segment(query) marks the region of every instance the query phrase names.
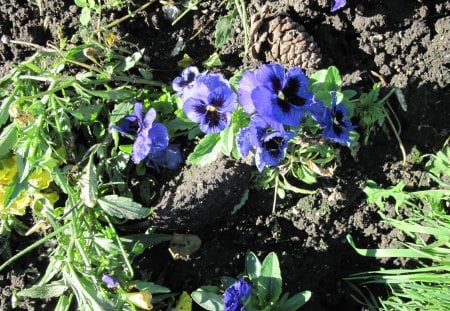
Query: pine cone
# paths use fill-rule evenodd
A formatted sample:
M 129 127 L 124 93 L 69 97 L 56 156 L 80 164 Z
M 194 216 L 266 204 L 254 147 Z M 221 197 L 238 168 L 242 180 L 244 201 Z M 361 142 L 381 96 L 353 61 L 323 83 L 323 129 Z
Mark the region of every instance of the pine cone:
M 265 5 L 259 9 L 259 13 L 254 14 L 251 19 L 250 38 L 250 52 L 253 58 L 261 63 L 276 62 L 289 67 L 299 66 L 309 73 L 316 70 L 321 61 L 321 56 L 319 47 L 312 37 L 306 32 L 304 27 L 287 16 L 275 13 L 270 13 L 268 5 Z

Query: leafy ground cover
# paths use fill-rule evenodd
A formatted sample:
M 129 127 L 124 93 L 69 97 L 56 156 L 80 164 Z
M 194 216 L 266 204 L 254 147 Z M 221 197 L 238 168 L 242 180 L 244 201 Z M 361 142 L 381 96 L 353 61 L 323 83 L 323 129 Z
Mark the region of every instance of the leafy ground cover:
M 350 149 L 334 142 L 328 145 L 315 135 L 327 126 L 308 123 L 301 133 L 309 136 L 286 150 L 278 143 L 277 150 L 292 156 L 287 170 L 268 170 L 258 176 L 253 160 L 248 163 L 233 160 L 238 144 L 234 145 L 240 122 L 235 113 L 225 134 L 208 133 L 200 142 L 193 137 L 203 137 L 197 126 L 182 114 L 179 97 L 170 87 L 187 63 L 222 75 L 234 90 L 239 90 L 240 69 L 261 68 L 257 60 L 246 55 L 260 40 L 265 27 L 251 28 L 252 17 L 262 12 L 258 1 L 194 1 L 183 3 L 108 1 L 102 6 L 94 1 L 3 2 L 1 10 L 2 108 L 0 115 L 3 201 L 2 220 L 2 308 L 32 309 L 64 308 L 72 303 L 106 309 L 131 307 L 152 295 L 152 304 L 165 310 L 175 305 L 174 293 L 195 292 L 196 302 L 203 297 L 202 286 L 229 285 L 243 272 L 269 300 L 279 298 L 279 288 L 298 304 L 312 293 L 305 310 L 364 310 L 351 296 L 362 301 L 371 294 L 355 295 L 355 285 L 345 280 L 384 283 L 376 275 L 349 275 L 379 268 L 418 267 L 406 257 L 422 258 L 416 254 L 375 252 L 379 260 L 361 257 L 352 249 L 396 249 L 411 242 L 404 234 L 412 238 L 426 260 L 433 259 L 435 272 L 446 271 L 436 268 L 445 256 L 448 189 L 445 171 L 448 167 L 448 149 L 442 149 L 448 136 L 448 39 L 448 4 L 444 1 L 359 1 L 332 13 L 329 1 L 283 1 L 271 5 L 272 12 L 280 11 L 303 26 L 300 33 L 315 40 L 322 58 L 319 68 L 306 68 L 315 95 L 325 103 L 330 90 L 339 92 L 337 103 L 345 103 L 361 137 Z M 203 167 L 185 163 L 178 171 L 167 170 L 168 160 L 152 159 L 160 169 L 133 164 L 132 139 L 110 130 L 111 125 L 121 126 L 122 132 L 133 134 L 123 121 L 145 118 L 153 108 L 157 115 L 156 122 L 166 126 L 172 144 L 181 146 L 181 155 L 192 163 L 210 161 L 218 150 L 228 156 Z M 412 297 L 416 288 L 390 283 L 395 293 Z M 264 292 L 267 273 L 274 277 L 276 290 Z M 436 296 L 447 281 L 444 273 L 436 280 Z M 424 165 L 423 154 L 434 154 L 441 160 Z M 415 230 L 435 236 L 429 240 L 416 235 L 409 220 L 414 221 Z M 434 177 L 423 183 L 424 168 L 430 169 Z M 432 213 L 425 214 L 423 200 L 432 202 Z M 423 198 L 421 192 L 432 188 L 436 196 Z M 374 296 L 387 297 L 385 289 L 375 288 Z M 42 288 L 15 293 L 38 282 Z M 258 259 L 262 260 L 263 272 L 255 273 Z M 140 115 L 134 102 L 142 102 L 145 108 Z M 247 187 L 251 180 L 259 180 L 259 188 Z M 397 201 L 384 200 L 391 194 Z M 389 215 L 379 214 L 381 207 Z

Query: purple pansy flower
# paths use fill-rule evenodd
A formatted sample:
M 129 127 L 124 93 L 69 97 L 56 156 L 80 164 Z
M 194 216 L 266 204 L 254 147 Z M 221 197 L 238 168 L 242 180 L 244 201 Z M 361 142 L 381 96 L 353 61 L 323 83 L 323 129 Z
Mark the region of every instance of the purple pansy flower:
M 352 142 L 351 143 L 350 136 L 350 131 L 356 128 L 347 117 L 348 112 L 346 108 L 343 104 L 337 104 L 337 99 L 336 92 L 331 92 L 332 100 L 331 107 L 322 107 L 320 114 L 317 108 L 317 112 L 314 117 L 319 124 L 323 129 L 322 136 L 326 139 L 345 145 L 350 146 Z
M 168 147 L 161 151 L 154 153 L 150 153 L 145 160 L 146 165 L 157 168 L 160 166 L 173 170 L 178 169 L 183 160 L 179 146 L 174 144 L 169 144 Z
M 289 140 L 295 136 L 295 134 L 290 132 L 271 130 L 268 123 L 259 115 L 253 115 L 248 127 L 242 128 L 237 135 L 237 144 L 239 152 L 242 156 L 246 157 L 251 150 L 255 153 L 255 164 L 261 173 L 266 165 L 273 166 L 278 166 L 285 155 Z
M 199 123 L 200 130 L 207 134 L 213 134 L 221 131 L 228 127 L 231 121 L 232 112 L 237 108 L 237 97 L 228 84 L 220 74 L 210 74 L 197 79 L 194 83 L 193 87 L 189 90 L 187 97 L 183 105 L 183 109 L 187 117 L 194 122 Z
M 332 0 L 331 10 L 329 11 L 334 12 L 338 10 L 346 5 L 346 0 Z
M 293 126 L 299 126 L 304 117 L 310 99 L 312 95 L 309 91 L 309 84 L 308 79 L 304 73 L 300 68 L 289 69 L 286 73 L 282 65 L 277 64 L 266 64 L 254 71 L 253 76 L 250 73 L 243 76 L 239 84 L 240 102 L 246 111 L 253 111 L 253 106 L 255 111 L 261 115 L 273 127 L 278 130 L 282 128 L 275 123 Z
M 190 89 L 193 85 L 195 80 L 200 74 L 200 73 L 197 67 L 193 66 L 185 68 L 182 72 L 180 76 L 176 77 L 173 81 L 172 83 L 172 87 L 178 94 L 182 94 L 186 89 Z
M 251 287 L 244 278 L 239 279 L 227 288 L 224 293 L 224 311 L 245 311 L 244 305 L 244 301 L 250 296 L 251 292 Z
M 116 288 L 120 287 L 120 283 L 118 278 L 114 276 L 109 274 L 105 274 L 104 276 L 103 274 L 102 280 L 107 286 L 109 288 Z
M 156 111 L 152 108 L 147 112 L 144 118 L 142 118 L 142 103 L 137 102 L 135 105 L 135 113 L 126 117 L 121 127 L 113 126 L 112 128 L 122 133 L 130 135 L 135 135 L 136 139 L 133 145 L 132 156 L 132 161 L 136 164 L 140 163 L 143 160 L 151 153 L 155 153 L 163 150 L 168 146 L 169 138 L 167 128 L 161 123 L 153 123 L 156 117 Z

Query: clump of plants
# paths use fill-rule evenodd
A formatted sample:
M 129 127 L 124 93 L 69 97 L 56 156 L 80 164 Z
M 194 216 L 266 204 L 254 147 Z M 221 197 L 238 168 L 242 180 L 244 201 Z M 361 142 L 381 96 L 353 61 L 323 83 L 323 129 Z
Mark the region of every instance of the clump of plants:
M 150 226 L 132 235 L 122 233 L 121 228 L 130 221 L 147 219 L 152 212 L 150 203 L 157 195 L 158 174 L 164 170 L 177 170 L 187 161 L 194 165 L 208 165 L 221 154 L 237 159 L 250 157 L 259 173 L 256 184 L 263 189 L 274 187 L 275 196 L 284 197 L 286 191 L 309 193 L 315 191 L 304 187 L 316 182 L 319 177 L 332 177 L 340 149 L 347 148 L 356 153 L 359 135 L 368 135 L 379 122 L 379 111 L 361 104 L 367 94 L 356 97 L 356 91 L 344 89 L 338 69 L 334 67 L 318 71 L 308 77 L 301 68 L 285 68 L 280 64 L 267 64 L 237 72 L 228 79 L 218 72 L 203 71 L 189 65 L 171 84 L 153 80 L 151 69 L 144 63 L 145 50 L 132 51 L 116 48 L 118 38 L 111 29 L 118 23 L 92 25 L 94 14 L 101 14 L 103 7 L 92 1 L 75 1 L 82 8 L 81 25 L 94 27 L 95 32 L 89 36 L 84 28 L 82 43 L 69 47 L 64 39 L 58 46 L 46 47 L 19 64 L 0 80 L 0 235 L 3 242 L 0 253 L 3 260 L 0 271 L 6 269 L 22 256 L 32 252 L 45 243 L 52 245 L 48 251 L 48 267 L 36 285 L 15 293 L 15 301 L 20 302 L 20 297 L 55 299 L 57 311 L 76 307 L 88 310 L 168 309 L 176 305 L 190 305 L 190 300 L 183 294 L 176 303 L 176 293 L 149 280 L 136 279 L 132 261 L 147 248 L 159 243 L 173 240 L 175 235 L 158 233 Z M 213 297 L 199 290 L 193 294 L 194 300 L 202 305 L 209 299 L 229 309 L 245 306 L 249 310 L 295 310 L 308 300 L 310 293 L 304 292 L 293 296 L 281 295 L 281 275 L 276 254 L 270 253 L 261 264 L 253 253 L 248 253 L 245 276 L 237 280 L 225 279 L 223 288 L 217 288 Z M 14 255 L 9 240 L 10 234 L 19 234 L 30 239 L 30 245 Z M 373 89 L 369 94 L 377 104 L 382 105 L 388 97 L 380 99 Z M 187 144 L 192 150 L 185 159 L 181 151 Z M 126 5 L 128 1 L 113 1 L 111 6 Z M 225 289 L 225 297 L 218 293 Z
M 406 242 L 401 242 L 402 248 L 392 249 L 362 249 L 356 247 L 351 237 L 347 240 L 360 255 L 375 257 L 397 258 L 409 258 L 412 268 L 386 269 L 355 274 L 347 278 L 355 291 L 355 299 L 372 310 L 446 310 L 450 305 L 450 299 L 447 294 L 450 282 L 450 218 L 448 214 L 450 193 L 450 149 L 447 144 L 443 149 L 432 155 L 422 156 L 429 159 L 425 164 L 425 170 L 423 178 L 429 178 L 433 183 L 429 186 L 419 190 L 407 190 L 403 182 L 388 188 L 381 188 L 374 181 L 369 181 L 364 191 L 368 195 L 367 202 L 376 204 L 380 209 L 380 215 L 382 219 L 393 227 L 404 233 L 407 238 Z M 388 289 L 387 297 L 375 297 L 371 292 L 360 288 L 364 287 L 370 290 L 376 284 L 380 284 Z M 404 209 L 410 209 L 408 217 L 390 217 L 386 216 L 388 208 L 395 209 L 395 214 L 400 215 Z
M 250 251 L 246 253 L 245 262 L 245 271 L 238 279 L 227 277 L 222 277 L 222 287 L 212 286 L 204 286 L 198 289 L 191 294 L 193 300 L 203 308 L 210 311 L 218 311 L 222 310 L 229 311 L 246 310 L 250 311 L 257 310 L 278 310 L 293 311 L 297 310 L 305 304 L 311 296 L 311 292 L 307 291 L 301 292 L 291 297 L 286 293 L 282 296 L 282 278 L 278 258 L 276 254 L 272 252 L 265 257 L 262 263 L 254 253 Z

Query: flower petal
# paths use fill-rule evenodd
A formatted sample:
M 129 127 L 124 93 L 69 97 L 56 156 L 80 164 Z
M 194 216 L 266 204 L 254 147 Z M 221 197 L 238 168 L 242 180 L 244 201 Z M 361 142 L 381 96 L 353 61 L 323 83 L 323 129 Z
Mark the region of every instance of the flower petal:
M 162 123 L 154 123 L 152 127 L 148 131 L 148 135 L 150 138 L 151 142 L 150 153 L 161 151 L 167 148 L 169 140 L 168 130 L 167 129 Z
M 276 64 L 267 64 L 263 65 L 256 70 L 256 79 L 262 84 L 277 95 L 283 89 L 284 85 L 285 75 L 283 66 Z
M 274 118 L 276 121 L 285 125 L 294 126 L 299 126 L 305 115 L 304 109 L 296 106 L 291 105 L 290 103 L 285 100 L 278 98 L 273 106 L 272 110 Z
M 334 12 L 343 7 L 346 5 L 346 0 L 332 0 L 331 12 Z
M 151 141 L 149 137 L 141 132 L 137 137 L 133 145 L 132 154 L 132 158 L 131 156 L 132 161 L 136 164 L 138 164 L 143 160 L 146 158 L 150 151 L 151 145 Z
M 138 102 L 136 102 L 134 108 L 134 114 L 136 117 L 138 122 L 138 126 L 139 128 L 142 127 L 143 123 L 142 116 L 143 115 L 142 108 L 142 103 Z
M 295 97 L 301 97 L 305 99 L 309 98 L 309 82 L 307 77 L 301 68 L 296 67 L 289 70 L 286 75 L 286 84 L 283 89 L 283 93 L 287 100 L 291 101 L 291 96 L 293 101 Z M 295 104 L 294 102 L 291 103 Z
M 217 110 L 215 111 L 207 111 L 205 117 L 201 119 L 199 126 L 201 131 L 207 134 L 214 134 L 219 132 L 223 130 L 228 127 L 231 121 L 231 112 L 220 112 Z
M 198 68 L 194 66 L 193 66 L 185 68 L 182 72 L 181 76 L 177 77 L 173 80 L 172 87 L 176 92 L 180 93 L 184 91 L 187 88 L 191 87 L 196 77 L 200 74 Z
M 220 86 L 215 89 L 209 94 L 208 99 L 208 105 L 215 107 L 218 111 L 223 112 L 233 112 L 237 107 L 237 99 L 236 94 L 232 91 L 230 87 L 226 86 Z
M 249 114 L 255 113 L 255 107 L 251 96 L 253 91 L 256 87 L 262 85 L 256 78 L 254 71 L 246 71 L 240 80 L 238 89 L 239 101 L 245 111 Z
M 236 138 L 236 142 L 238 150 L 241 156 L 246 157 L 247 157 L 249 153 L 254 147 L 253 140 L 254 130 L 250 127 L 244 127 L 246 128 L 241 128 Z
M 144 119 L 143 122 L 143 128 L 142 130 L 153 127 L 152 126 L 152 124 L 156 117 L 156 112 L 154 108 L 150 108 L 146 114 Z
M 187 117 L 192 121 L 198 123 L 203 119 L 206 114 L 207 110 L 207 104 L 206 102 L 199 99 L 193 98 L 189 98 L 191 99 L 186 100 L 183 106 L 183 109 Z

